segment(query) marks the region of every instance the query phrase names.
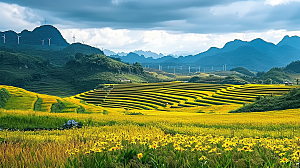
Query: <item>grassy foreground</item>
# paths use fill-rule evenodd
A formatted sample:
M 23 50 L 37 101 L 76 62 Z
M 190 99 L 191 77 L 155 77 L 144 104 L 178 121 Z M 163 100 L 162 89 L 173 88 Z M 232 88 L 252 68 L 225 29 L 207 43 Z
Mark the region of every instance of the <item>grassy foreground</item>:
M 273 111 L 261 113 L 240 113 L 236 114 L 218 113 L 218 109 L 213 113 L 198 113 L 192 110 L 188 113 L 184 112 L 161 112 L 155 111 L 147 112 L 139 111 L 144 115 L 130 115 L 120 112 L 108 111 L 108 115 L 100 114 L 84 114 L 54 113 L 14 110 L 6 110 L 0 109 L 0 119 L 8 116 L 18 118 L 31 118 L 32 122 L 38 122 L 38 118 L 48 117 L 47 124 L 55 124 L 60 121 L 51 119 L 75 119 L 83 122 L 85 127 L 81 129 L 61 130 L 17 131 L 1 130 L 0 135 L 0 160 L 3 167 L 296 167 L 296 163 L 299 162 L 300 128 L 300 109 L 294 109 L 279 111 Z
M 1 167 L 172 167 L 298 167 L 300 156 L 300 109 L 292 109 L 276 111 L 245 113 L 228 113 L 229 111 L 240 108 L 243 104 L 229 104 L 193 107 L 171 108 L 167 107 L 162 110 L 127 110 L 120 108 L 106 108 L 87 104 L 81 100 L 72 98 L 62 98 L 29 92 L 23 89 L 7 86 L 2 86 L 8 90 L 11 96 L 0 111 L 0 159 Z M 84 127 L 80 129 L 61 130 L 62 124 L 71 119 L 82 122 Z

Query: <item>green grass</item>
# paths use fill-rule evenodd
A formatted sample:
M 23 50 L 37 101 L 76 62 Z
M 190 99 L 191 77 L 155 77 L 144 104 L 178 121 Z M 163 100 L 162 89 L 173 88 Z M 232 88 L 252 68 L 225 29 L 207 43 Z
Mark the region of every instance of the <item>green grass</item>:
M 58 103 L 53 104 L 51 108 L 51 112 L 58 113 L 59 113 L 66 107 L 64 103 L 61 102 L 63 101 L 61 101 L 58 99 L 57 98 Z
M 10 95 L 8 91 L 4 88 L 3 87 L 0 91 L 0 108 L 3 108 L 4 107 L 6 102 L 7 102 L 10 97 Z
M 38 97 L 37 95 L 37 100 L 34 105 L 34 109 L 32 110 L 37 111 L 41 111 L 42 107 L 42 105 L 43 99 Z
M 21 130 L 30 131 L 28 130 L 43 129 L 54 129 L 61 128 L 63 124 L 67 122 L 68 120 L 69 119 L 57 117 L 41 116 L 37 116 L 33 114 L 31 115 L 26 115 L 6 114 L 1 114 L 0 112 L 0 128 L 2 129 Z
M 14 109 L 30 110 L 34 109 L 34 103 L 36 102 L 37 98 L 36 96 L 25 94 L 20 91 L 20 93 L 11 95 L 11 96 L 7 102 L 4 107 L 4 109 L 9 109 L 16 110 Z
M 261 97 L 263 96 L 258 97 L 256 101 L 255 102 L 244 106 L 236 110 L 230 112 L 233 112 L 231 113 L 248 112 L 260 112 L 267 111 L 278 110 L 291 109 L 300 108 L 300 89 L 298 88 L 291 90 L 289 93 L 285 94 L 282 96 L 269 96 Z

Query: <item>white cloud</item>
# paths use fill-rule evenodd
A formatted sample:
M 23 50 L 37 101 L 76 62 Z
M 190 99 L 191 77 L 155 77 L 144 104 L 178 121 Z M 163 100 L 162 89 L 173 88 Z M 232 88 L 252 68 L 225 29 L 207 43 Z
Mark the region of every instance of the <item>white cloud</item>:
M 76 42 L 83 42 L 90 45 L 112 50 L 116 52 L 128 52 L 136 50 L 150 50 L 159 53 L 169 54 L 178 51 L 195 54 L 205 51 L 211 47 L 222 47 L 229 41 L 233 41 L 234 39 L 238 39 L 246 41 L 250 41 L 256 38 L 261 38 L 265 40 L 277 44 L 286 34 L 291 36 L 295 35 L 300 36 L 300 31 L 288 31 L 285 29 L 247 32 L 239 33 L 212 33 L 208 34 L 188 33 L 182 33 L 164 30 L 169 27 L 173 27 L 179 24 L 190 24 L 184 20 L 175 20 L 163 23 L 165 27 L 161 27 L 161 30 L 137 30 L 125 29 L 99 28 L 82 29 L 70 28 L 71 23 L 67 19 L 64 25 L 55 25 L 61 32 L 64 37 L 69 43 L 73 43 L 73 35 L 75 34 L 76 38 Z M 12 4 L 0 3 L 0 31 L 13 30 L 19 32 L 25 29 L 32 30 L 36 27 L 39 26 L 44 19 L 39 14 L 44 13 L 28 8 Z M 216 6 L 210 9 L 214 15 L 237 15 L 237 17 L 241 17 L 253 12 L 256 7 L 263 3 L 263 1 L 258 2 L 251 1 L 247 2 L 237 2 L 224 6 Z M 273 5 L 286 4 L 292 1 L 300 1 L 300 0 L 278 0 L 273 1 L 267 0 L 264 4 Z M 123 2 L 119 0 L 115 2 Z M 272 8 L 270 5 L 268 9 Z
M 25 28 L 29 29 L 33 29 L 34 27 L 39 26 L 41 22 L 39 21 L 43 20 L 39 15 L 29 8 L 19 6 L 14 4 L 10 4 L 2 3 L 0 1 L 0 26 L 0 30 L 14 30 L 18 32 L 19 32 Z
M 62 29 L 60 30 L 65 39 L 70 43 L 74 42 L 73 41 L 73 37 L 75 34 L 76 40 L 75 42 L 83 42 L 90 45 L 97 47 L 109 49 L 113 49 L 118 50 L 118 48 L 122 49 L 126 46 L 136 42 L 137 40 L 130 36 L 129 35 L 131 31 L 129 30 L 124 29 L 114 30 L 110 28 L 104 28 L 100 29 Z
M 295 1 L 296 2 L 300 2 L 300 0 L 266 0 L 265 3 L 265 5 L 270 5 L 274 6 L 278 5 L 282 5 L 282 4 L 286 5 L 291 2 Z
M 221 48 L 228 42 L 237 39 L 245 41 L 250 41 L 257 38 L 261 38 L 268 42 L 272 42 L 276 44 L 286 35 L 292 36 L 296 35 L 300 36 L 300 31 L 272 30 L 261 32 L 234 33 L 220 34 L 204 34 L 188 33 L 168 32 L 164 30 L 152 30 L 142 31 L 122 29 L 116 30 L 109 28 L 105 28 L 101 29 L 62 29 L 61 32 L 68 42 L 72 43 L 72 38 L 75 33 L 77 43 L 83 41 L 87 44 L 101 48 L 109 49 L 116 52 L 128 52 L 136 50 L 143 50 L 147 51 L 150 50 L 154 52 L 168 54 L 175 53 L 178 51 L 187 53 L 196 54 L 205 51 L 211 47 L 216 47 Z

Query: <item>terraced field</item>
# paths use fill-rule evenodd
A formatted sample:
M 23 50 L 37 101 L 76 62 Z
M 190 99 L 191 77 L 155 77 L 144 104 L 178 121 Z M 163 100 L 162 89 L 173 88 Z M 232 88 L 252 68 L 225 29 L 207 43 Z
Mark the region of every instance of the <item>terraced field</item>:
M 108 108 L 122 108 L 130 110 L 132 109 L 147 110 L 152 110 L 154 109 L 161 110 L 168 108 L 195 107 L 200 106 L 223 105 L 234 104 L 242 104 L 254 102 L 258 96 L 273 95 L 275 96 L 284 94 L 297 86 L 271 85 L 256 85 L 252 84 L 242 85 L 234 85 L 208 84 L 190 83 L 172 82 L 170 83 L 162 83 L 140 84 L 114 84 L 112 90 L 97 89 L 82 93 L 71 98 L 81 99 L 87 103 Z
M 65 98 L 43 94 L 33 93 L 35 92 L 28 91 L 24 89 L 16 87 L 3 85 L 0 85 L 0 89 L 4 88 L 9 91 L 10 95 L 11 96 L 7 102 L 4 107 L 4 109 L 9 110 L 29 110 L 47 112 L 52 112 L 52 106 L 60 101 L 63 105 L 64 107 L 59 111 L 62 113 L 79 113 L 80 110 L 86 112 L 84 113 L 101 112 L 104 110 L 101 108 L 95 108 L 94 106 L 90 106 L 80 103 L 80 100 Z M 40 101 L 38 104 L 38 99 L 40 99 Z

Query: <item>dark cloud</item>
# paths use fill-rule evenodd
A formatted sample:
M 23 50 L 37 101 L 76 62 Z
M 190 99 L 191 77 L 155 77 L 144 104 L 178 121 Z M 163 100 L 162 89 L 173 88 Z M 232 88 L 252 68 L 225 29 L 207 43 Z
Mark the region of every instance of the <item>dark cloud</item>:
M 38 11 L 41 17 L 45 17 L 52 24 L 68 25 L 78 28 L 95 28 L 110 27 L 116 29 L 160 29 L 184 32 L 203 33 L 244 32 L 242 31 L 277 29 L 290 29 L 283 23 L 288 23 L 292 26 L 298 26 L 299 21 L 299 3 L 294 2 L 291 10 L 291 5 L 279 5 L 275 7 L 268 5 L 263 5 L 264 0 L 260 0 L 261 4 L 247 14 L 241 17 L 238 16 L 238 13 L 233 13 L 221 15 L 216 15 L 210 11 L 211 7 L 220 6 L 227 6 L 236 2 L 246 2 L 241 0 L 100 0 L 72 0 L 68 1 L 56 0 L 42 0 L 38 1 L 34 0 L 0 0 L 2 2 L 13 4 L 17 4 Z M 296 19 L 298 22 L 294 23 Z

